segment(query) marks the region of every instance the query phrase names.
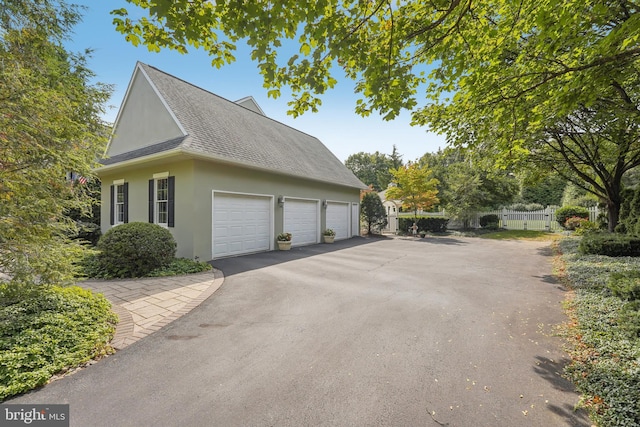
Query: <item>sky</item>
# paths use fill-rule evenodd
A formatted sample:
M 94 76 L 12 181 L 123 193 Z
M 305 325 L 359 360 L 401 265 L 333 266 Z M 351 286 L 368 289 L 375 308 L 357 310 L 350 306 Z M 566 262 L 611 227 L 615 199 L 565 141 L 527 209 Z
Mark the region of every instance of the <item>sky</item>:
M 390 155 L 395 144 L 404 161 L 414 160 L 429 152 L 435 152 L 446 145 L 445 137 L 429 132 L 424 128 L 410 126 L 410 116 L 406 111 L 393 121 L 385 121 L 376 114 L 363 118 L 354 112 L 357 97 L 353 92 L 354 82 L 347 79 L 339 80 L 337 85 L 322 96 L 322 105 L 317 113 L 308 112 L 295 119 L 286 114 L 288 98 L 285 93 L 279 99 L 268 98 L 256 63 L 251 61 L 248 49 L 238 45 L 235 62 L 217 69 L 211 65 L 211 59 L 205 52 L 192 49 L 186 55 L 165 49 L 159 53 L 151 52 L 144 46 L 135 47 L 124 40 L 124 36 L 117 32 L 112 22 L 111 10 L 126 7 L 132 15 L 145 13 L 123 0 L 100 1 L 92 0 L 71 0 L 69 2 L 85 6 L 83 21 L 74 28 L 74 33 L 67 44 L 69 50 L 76 52 L 92 49 L 93 53 L 88 62 L 88 67 L 97 75 L 94 81 L 114 85 L 114 90 L 104 120 L 114 123 L 137 60 L 143 62 L 232 101 L 251 96 L 255 99 L 267 116 L 320 139 L 342 162 L 352 154 L 360 152 L 372 153 L 377 151 Z

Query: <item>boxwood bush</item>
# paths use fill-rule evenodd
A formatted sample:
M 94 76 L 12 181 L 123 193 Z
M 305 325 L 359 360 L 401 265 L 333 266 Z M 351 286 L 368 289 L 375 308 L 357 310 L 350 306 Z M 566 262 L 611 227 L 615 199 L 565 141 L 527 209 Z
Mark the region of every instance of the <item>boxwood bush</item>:
M 608 233 L 592 233 L 584 235 L 578 246 L 579 251 L 583 254 L 602 255 L 614 257 L 631 256 L 640 256 L 640 237 Z
M 560 226 L 565 227 L 566 220 L 570 218 L 575 217 L 589 219 L 589 212 L 587 208 L 580 206 L 565 206 L 556 210 L 555 213 L 556 220 Z
M 171 233 L 165 228 L 155 224 L 139 222 L 133 222 L 115 227 L 106 232 L 99 241 L 97 247 L 99 253 L 96 260 L 99 268 L 108 276 L 122 278 L 143 277 L 153 270 L 169 265 L 175 257 L 177 245 Z
M 488 214 L 480 217 L 479 222 L 481 227 L 484 228 L 491 229 L 495 229 L 499 228 L 500 220 L 499 216 L 495 214 Z

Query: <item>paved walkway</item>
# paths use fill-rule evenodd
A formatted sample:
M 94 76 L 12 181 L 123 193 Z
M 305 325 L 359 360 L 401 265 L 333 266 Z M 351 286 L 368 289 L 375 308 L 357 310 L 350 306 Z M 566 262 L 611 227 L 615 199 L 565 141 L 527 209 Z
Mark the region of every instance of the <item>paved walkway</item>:
M 114 348 L 119 350 L 156 331 L 187 313 L 197 306 L 216 291 L 223 284 L 224 276 L 220 270 L 205 273 L 173 277 L 115 280 L 86 281 L 78 284 L 83 287 L 102 294 L 112 303 L 114 312 L 118 315 L 119 321 L 114 338 L 111 343 Z

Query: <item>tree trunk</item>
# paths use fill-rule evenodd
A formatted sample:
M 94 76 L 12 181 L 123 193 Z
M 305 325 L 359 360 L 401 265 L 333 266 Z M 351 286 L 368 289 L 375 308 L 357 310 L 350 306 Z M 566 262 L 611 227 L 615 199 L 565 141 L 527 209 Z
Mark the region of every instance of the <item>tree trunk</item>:
M 613 233 L 619 221 L 620 208 L 622 203 L 621 187 L 621 182 L 610 183 L 612 184 L 608 187 L 607 201 L 608 221 L 608 230 Z
M 614 232 L 619 220 L 621 201 L 619 200 L 615 201 L 609 200 L 607 201 L 608 219 L 608 231 Z

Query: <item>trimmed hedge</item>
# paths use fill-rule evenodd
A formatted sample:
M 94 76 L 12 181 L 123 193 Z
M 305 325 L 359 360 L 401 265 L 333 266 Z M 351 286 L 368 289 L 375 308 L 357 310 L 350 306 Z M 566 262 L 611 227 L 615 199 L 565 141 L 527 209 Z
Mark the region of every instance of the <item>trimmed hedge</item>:
M 169 265 L 175 257 L 177 245 L 171 233 L 165 228 L 155 224 L 139 222 L 133 222 L 114 227 L 104 234 L 98 243 L 97 248 L 100 252 L 97 258 L 99 269 L 105 272 L 108 276 L 123 278 L 142 277 L 156 269 Z
M 577 217 L 582 218 L 589 219 L 589 212 L 587 208 L 579 206 L 565 206 L 558 209 L 555 212 L 556 221 L 558 222 L 560 226 L 565 227 L 566 220 L 572 217 Z
M 495 229 L 499 228 L 500 220 L 499 216 L 495 214 L 488 214 L 480 217 L 479 221 L 481 228 Z
M 436 233 L 442 233 L 446 231 L 449 220 L 448 218 L 422 217 L 417 219 L 418 230 L 421 231 Z M 413 218 L 399 218 L 399 228 L 402 232 L 406 232 L 412 227 L 414 220 Z
M 614 257 L 630 256 L 633 257 L 640 256 L 640 237 L 631 236 L 608 233 L 589 233 L 584 236 L 580 242 L 578 248 L 580 253 L 585 254 L 602 255 Z

